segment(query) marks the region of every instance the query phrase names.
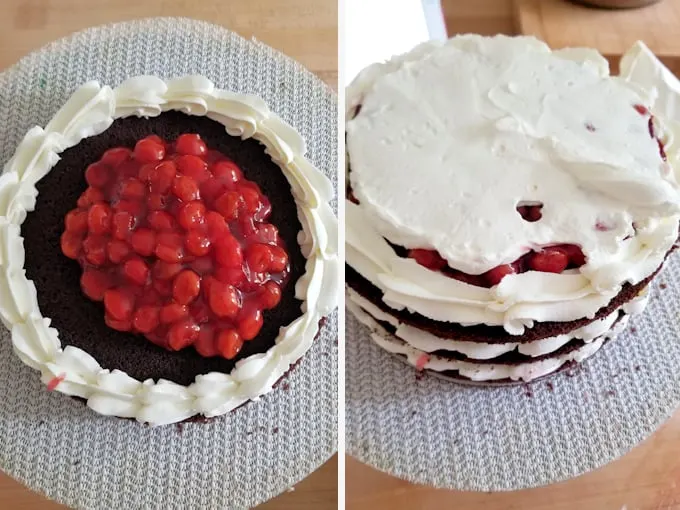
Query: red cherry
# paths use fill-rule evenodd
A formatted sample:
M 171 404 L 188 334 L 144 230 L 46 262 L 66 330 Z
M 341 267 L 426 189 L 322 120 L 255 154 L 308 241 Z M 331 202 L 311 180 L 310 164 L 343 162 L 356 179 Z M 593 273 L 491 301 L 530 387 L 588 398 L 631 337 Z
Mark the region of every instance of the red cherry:
M 159 317 L 160 309 L 156 306 L 140 306 L 135 312 L 133 316 L 132 323 L 133 327 L 138 331 L 142 333 L 149 333 L 155 330 L 159 323 Z
M 180 263 L 184 258 L 183 238 L 178 234 L 162 232 L 158 234 L 156 241 L 155 253 L 158 258 L 169 263 Z
M 183 268 L 182 264 L 174 263 L 170 263 L 159 260 L 155 262 L 153 272 L 155 278 L 163 280 L 173 279 Z
M 90 233 L 100 235 L 106 234 L 109 232 L 112 216 L 109 206 L 103 203 L 97 203 L 92 205 L 88 212 L 88 228 Z
M 254 214 L 258 212 L 262 205 L 259 192 L 255 189 L 249 186 L 241 186 L 240 191 L 243 201 L 245 210 L 249 213 Z
M 407 257 L 415 259 L 417 263 L 431 270 L 440 270 L 447 266 L 447 261 L 439 255 L 436 251 L 424 249 L 410 249 Z
M 180 272 L 175 278 L 173 284 L 173 297 L 176 302 L 183 305 L 188 305 L 200 294 L 201 280 L 198 274 L 191 270 L 186 269 Z
M 278 284 L 272 281 L 267 281 L 263 286 L 261 292 L 259 296 L 259 300 L 261 304 L 264 309 L 271 309 L 277 306 L 280 302 L 282 293 L 281 288 Z
M 108 242 L 107 249 L 109 260 L 115 264 L 119 264 L 123 261 L 130 255 L 131 251 L 130 247 L 126 242 L 115 239 L 113 239 Z
M 200 188 L 200 193 L 206 203 L 212 206 L 212 204 L 216 198 L 220 196 L 224 192 L 226 188 L 224 184 L 218 180 L 213 178 L 211 178 L 201 183 Z
M 92 205 L 98 202 L 103 202 L 105 199 L 104 193 L 100 189 L 92 187 L 88 187 L 84 193 L 80 196 L 77 202 L 77 206 L 82 209 L 87 209 Z
M 181 173 L 195 181 L 199 185 L 208 180 L 211 176 L 207 169 L 207 165 L 204 160 L 197 156 L 193 155 L 184 155 L 177 158 L 176 163 L 178 169 Z
M 106 246 L 107 248 L 107 241 L 105 237 L 93 235 L 90 235 L 85 238 L 82 244 L 83 251 L 84 251 L 86 260 L 91 264 L 96 266 L 100 266 L 106 263 L 107 257 Z
M 152 281 L 152 286 L 155 292 L 160 296 L 164 298 L 169 298 L 172 294 L 172 281 L 166 280 L 157 279 Z
M 263 317 L 262 310 L 254 306 L 250 306 L 243 309 L 241 314 L 240 314 L 238 326 L 238 331 L 241 337 L 245 340 L 251 340 L 255 338 L 262 328 L 263 322 Z
M 146 228 L 139 228 L 132 233 L 130 239 L 130 243 L 133 250 L 140 255 L 145 256 L 150 256 L 153 254 L 156 247 L 156 234 L 153 230 Z
M 280 246 L 276 245 L 270 245 L 269 250 L 271 251 L 272 257 L 271 261 L 269 265 L 269 270 L 272 272 L 280 272 L 285 271 L 288 267 L 288 256 L 284 249 Z
M 187 230 L 195 228 L 201 225 L 205 219 L 206 209 L 205 205 L 199 201 L 193 201 L 182 205 L 178 212 L 177 218 L 180 225 Z
M 214 280 L 209 287 L 208 296 L 209 305 L 213 312 L 219 317 L 233 318 L 238 315 L 241 305 L 241 298 L 239 292 L 233 286 Z
M 216 279 L 224 283 L 230 284 L 236 287 L 240 287 L 246 280 L 246 277 L 242 267 L 228 267 L 218 266 L 215 270 L 214 275 Z
M 110 167 L 108 165 L 98 162 L 99 163 L 94 163 L 88 166 L 85 172 L 85 177 L 88 185 L 97 188 L 102 188 L 106 186 L 111 175 Z
M 134 217 L 128 212 L 117 212 L 113 215 L 112 222 L 112 233 L 113 237 L 119 240 L 126 240 L 133 230 L 134 224 Z
M 200 330 L 199 326 L 189 319 L 173 324 L 168 331 L 167 337 L 168 343 L 168 347 L 173 350 L 178 351 L 190 345 L 198 338 Z
M 66 214 L 65 221 L 65 226 L 66 230 L 72 233 L 77 234 L 82 234 L 87 232 L 88 228 L 88 212 L 75 209 Z
M 206 255 L 210 252 L 211 244 L 210 240 L 204 232 L 193 230 L 187 233 L 185 244 L 187 251 L 192 255 L 199 257 Z
M 81 276 L 80 281 L 81 289 L 85 295 L 94 301 L 103 301 L 105 292 L 113 285 L 113 283 L 111 276 L 105 272 L 94 269 L 86 269 Z
M 229 184 L 235 183 L 239 181 L 244 177 L 240 169 L 234 162 L 226 160 L 216 162 L 212 165 L 211 170 L 214 176 L 222 182 Z
M 175 178 L 172 187 L 172 191 L 174 195 L 184 202 L 188 202 L 199 199 L 200 196 L 198 184 L 192 178 L 181 175 Z
M 559 245 L 559 249 L 563 250 L 567 255 L 569 259 L 569 266 L 578 267 L 585 265 L 586 261 L 585 255 L 579 246 L 568 244 L 563 245 Z
M 228 221 L 235 220 L 238 216 L 239 209 L 243 204 L 243 198 L 237 191 L 228 191 L 219 196 L 215 201 L 215 209 Z
M 165 155 L 165 147 L 160 143 L 152 139 L 146 138 L 136 143 L 133 155 L 136 160 L 143 163 L 149 163 L 162 160 Z
M 189 310 L 187 306 L 175 303 L 171 303 L 166 305 L 161 308 L 159 317 L 161 323 L 168 324 L 176 322 L 189 316 Z
M 529 260 L 529 267 L 534 270 L 543 272 L 560 273 L 567 268 L 569 262 L 569 258 L 566 252 L 560 248 L 553 247 L 549 247 L 540 252 L 534 253 Z
M 172 186 L 177 172 L 174 162 L 170 161 L 164 161 L 157 165 L 151 173 L 149 183 L 151 192 L 154 193 L 163 194 L 168 192 Z
M 207 152 L 207 147 L 198 134 L 183 134 L 178 137 L 175 144 L 175 148 L 177 153 L 185 155 L 204 156 Z
M 60 241 L 60 246 L 63 254 L 67 257 L 75 260 L 79 257 L 82 246 L 82 239 L 80 235 L 67 231 L 62 234 Z
M 121 199 L 113 206 L 114 212 L 126 212 L 130 214 L 136 218 L 141 216 L 144 212 L 144 205 L 141 201 L 126 199 Z
M 216 347 L 221 356 L 227 359 L 234 359 L 240 351 L 243 345 L 243 341 L 237 331 L 232 329 L 223 330 L 218 333 L 216 340 Z
M 198 338 L 193 344 L 195 349 L 201 356 L 208 357 L 216 356 L 218 352 L 215 342 L 215 333 L 213 327 L 209 325 L 201 325 L 200 332 Z
M 138 179 L 134 177 L 127 179 L 121 183 L 120 189 L 119 193 L 121 197 L 130 199 L 135 200 L 139 200 L 143 199 L 146 195 L 147 189 L 146 185 Z
M 172 230 L 176 228 L 176 223 L 174 217 L 170 214 L 165 211 L 159 210 L 152 210 L 148 216 L 148 221 L 150 226 L 157 231 L 161 231 Z
M 206 222 L 210 239 L 214 242 L 218 241 L 222 238 L 231 235 L 230 230 L 223 216 L 217 212 L 209 211 L 206 215 Z
M 158 163 L 148 163 L 140 166 L 139 171 L 137 177 L 142 183 L 148 184 L 155 169 Z
M 252 271 L 261 272 L 266 271 L 270 266 L 273 260 L 273 254 L 270 246 L 265 244 L 255 243 L 248 248 L 246 254 L 246 261 L 250 270 Z
M 125 321 L 129 320 L 134 309 L 134 298 L 130 293 L 122 291 L 121 289 L 109 289 L 104 294 L 104 305 L 107 313 L 116 321 Z
M 227 267 L 240 267 L 243 261 L 242 249 L 239 243 L 233 236 L 229 235 L 221 238 L 214 243 L 215 257 L 218 263 Z
M 132 330 L 132 324 L 130 319 L 121 321 L 116 320 L 107 313 L 105 313 L 105 324 L 109 327 L 113 329 L 118 331 L 125 332 Z
M 460 271 L 454 270 L 448 270 L 447 275 L 459 281 L 461 281 L 470 285 L 481 287 L 486 287 L 487 283 L 483 275 L 472 275 L 464 273 Z
M 123 265 L 123 273 L 130 282 L 136 285 L 144 285 L 147 281 L 149 273 L 149 269 L 145 262 L 138 258 L 133 258 L 126 261 Z
M 494 286 L 499 284 L 505 276 L 516 273 L 515 268 L 510 264 L 504 264 L 496 267 L 490 270 L 484 274 L 484 277 L 490 286 Z
M 192 305 L 190 309 L 190 314 L 194 319 L 196 323 L 202 324 L 207 322 L 212 318 L 212 313 L 209 307 L 205 302 L 201 300 L 202 301 L 195 301 Z
M 538 205 L 533 205 L 517 206 L 516 210 L 525 221 L 532 222 L 536 222 L 542 218 L 542 212 L 543 204 Z
M 165 208 L 167 204 L 167 197 L 159 193 L 150 193 L 147 199 L 147 205 L 148 209 L 152 211 L 156 211 L 161 210 Z
M 227 329 L 218 332 L 214 339 L 214 343 L 217 354 L 227 359 L 233 359 L 238 355 L 242 348 L 244 342 L 236 329 Z
M 118 147 L 116 148 L 108 149 L 101 158 L 100 162 L 110 167 L 111 168 L 115 168 L 132 157 L 132 152 L 129 148 L 123 147 Z

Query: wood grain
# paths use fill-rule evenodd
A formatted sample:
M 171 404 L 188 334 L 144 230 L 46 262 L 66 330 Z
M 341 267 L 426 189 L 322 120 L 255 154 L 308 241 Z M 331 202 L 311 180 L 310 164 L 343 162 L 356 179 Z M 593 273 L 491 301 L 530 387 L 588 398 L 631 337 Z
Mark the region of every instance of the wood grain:
M 254 37 L 299 61 L 337 91 L 337 2 L 333 0 L 286 0 L 284 9 L 280 0 L 213 1 L 183 0 L 0 0 L 0 70 L 11 65 L 28 53 L 54 40 L 90 26 L 152 16 L 181 16 L 201 19 L 225 26 L 247 38 Z M 329 462 L 290 491 L 260 507 L 269 510 L 329 510 L 337 508 L 337 457 L 333 457 Z M 0 509 L 43 510 L 54 510 L 66 508 L 29 491 L 19 483 L 0 473 Z
M 596 471 L 568 481 L 545 487 L 506 493 L 480 493 L 440 490 L 413 484 L 379 472 L 349 457 L 346 466 L 346 508 L 350 510 L 436 510 L 446 508 L 469 510 L 665 510 L 680 509 L 680 411 L 648 440 L 620 459 Z M 497 33 L 512 33 L 516 27 L 540 27 L 533 32 L 554 45 L 567 39 L 555 39 L 555 32 L 565 34 L 567 26 L 572 26 L 571 21 L 552 18 L 550 24 L 524 16 L 521 25 L 515 17 L 512 0 L 441 0 L 449 33 L 474 32 L 490 35 Z M 622 48 L 628 39 L 618 32 L 626 27 L 622 21 L 614 31 L 610 29 L 607 22 L 602 22 L 594 29 L 595 42 L 605 44 L 614 38 Z M 670 23 L 676 23 L 673 31 L 658 31 L 653 40 L 670 48 L 675 43 L 669 41 L 679 34 L 676 16 Z M 551 9 L 567 9 L 572 6 L 557 6 L 558 0 L 533 0 L 543 13 Z M 662 4 L 680 4 L 672 0 L 665 0 Z
M 561 48 L 571 46 L 582 46 L 596 48 L 607 57 L 614 72 L 618 72 L 618 59 L 637 40 L 643 40 L 657 56 L 675 73 L 680 73 L 680 2 L 672 0 L 664 0 L 656 4 L 638 9 L 611 10 L 592 8 L 574 4 L 563 0 L 515 0 L 516 27 L 520 33 L 533 35 L 545 41 L 553 48 Z

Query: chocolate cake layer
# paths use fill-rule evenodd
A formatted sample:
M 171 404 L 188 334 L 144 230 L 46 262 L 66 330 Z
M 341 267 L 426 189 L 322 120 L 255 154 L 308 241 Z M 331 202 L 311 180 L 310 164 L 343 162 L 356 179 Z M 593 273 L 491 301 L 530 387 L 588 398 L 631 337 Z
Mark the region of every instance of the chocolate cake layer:
M 572 339 L 572 340 L 553 351 L 539 356 L 530 356 L 514 350 L 489 359 L 475 359 L 467 357 L 465 354 L 455 351 L 438 350 L 426 353 L 429 355 L 443 359 L 468 362 L 483 365 L 505 365 L 514 366 L 526 363 L 531 363 L 553 358 L 567 354 L 584 346 L 586 342 L 580 339 Z M 386 332 L 401 342 L 409 343 L 396 335 L 396 328 L 387 322 L 378 320 L 374 318 L 375 322 L 381 326 Z M 612 326 L 613 329 L 620 322 L 624 315 L 621 311 Z M 601 336 L 607 336 L 606 332 Z
M 396 317 L 400 322 L 428 332 L 442 338 L 448 338 L 456 340 L 491 344 L 512 342 L 526 343 L 569 333 L 575 329 L 583 327 L 596 320 L 604 318 L 634 298 L 654 277 L 661 268 L 657 269 L 652 275 L 635 285 L 625 284 L 620 292 L 607 306 L 600 309 L 592 319 L 587 318 L 566 322 L 536 322 L 533 328 L 526 328 L 523 335 L 511 335 L 501 326 L 489 326 L 485 325 L 465 326 L 455 323 L 435 321 L 417 313 L 412 313 L 405 309 L 401 310 L 392 309 L 382 301 L 383 292 L 364 278 L 350 266 L 346 264 L 345 279 L 348 286 L 381 310 Z
M 155 118 L 146 119 L 134 117 L 118 120 L 104 133 L 84 140 L 76 146 L 63 152 L 60 161 L 36 186 L 39 192 L 35 212 L 29 213 L 22 227 L 26 257 L 26 276 L 36 284 L 41 314 L 52 319 L 52 326 L 58 329 L 62 346 L 71 345 L 82 349 L 94 357 L 104 368 L 121 370 L 139 380 L 164 378 L 184 385 L 192 383 L 197 375 L 213 372 L 229 373 L 239 359 L 265 351 L 272 347 L 281 327 L 290 323 L 301 315 L 301 302 L 295 298 L 295 283 L 304 272 L 305 260 L 296 239 L 301 228 L 290 186 L 280 169 L 264 151 L 264 147 L 252 139 L 243 141 L 226 133 L 224 126 L 205 117 L 191 116 L 177 112 L 167 112 Z M 283 290 L 281 302 L 275 309 L 265 311 L 263 328 L 254 340 L 245 343 L 237 359 L 229 360 L 220 357 L 203 358 L 192 348 L 171 352 L 156 346 L 142 336 L 115 331 L 105 325 L 103 305 L 88 299 L 81 291 L 79 283 L 81 269 L 77 262 L 66 258 L 60 251 L 60 237 L 64 229 L 64 218 L 67 212 L 75 207 L 78 196 L 88 187 L 83 174 L 89 164 L 98 160 L 106 149 L 118 146 L 133 147 L 138 140 L 154 133 L 167 140 L 174 140 L 182 133 L 199 133 L 210 148 L 221 152 L 240 165 L 246 178 L 257 183 L 272 203 L 272 213 L 268 221 L 277 227 L 289 253 L 291 268 L 289 282 Z

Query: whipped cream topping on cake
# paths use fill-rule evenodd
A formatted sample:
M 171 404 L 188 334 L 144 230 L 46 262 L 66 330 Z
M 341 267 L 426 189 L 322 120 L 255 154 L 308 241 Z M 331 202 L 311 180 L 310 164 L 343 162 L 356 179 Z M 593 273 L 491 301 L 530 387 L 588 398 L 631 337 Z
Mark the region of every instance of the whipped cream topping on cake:
M 674 123 L 649 113 L 655 94 L 637 85 L 609 75 L 606 60 L 594 51 L 575 49 L 553 51 L 533 38 L 461 36 L 443 43 L 429 42 L 387 63 L 373 65 L 360 74 L 347 91 L 349 185 L 359 204 L 347 201 L 347 261 L 360 274 L 384 292 L 384 302 L 396 309 L 409 309 L 437 321 L 504 326 L 509 333 L 517 335 L 536 321 L 569 321 L 592 316 L 618 294 L 625 283 L 637 284 L 658 269 L 679 234 L 680 191 L 675 170 L 678 155 Z M 390 243 L 403 247 L 436 250 L 452 268 L 475 276 L 553 244 L 580 246 L 587 263 L 559 274 L 531 271 L 509 275 L 491 289 L 474 286 L 426 268 L 398 254 Z M 541 219 L 529 222 L 516 210 L 520 206 L 541 204 Z
M 337 257 L 337 222 L 330 205 L 333 195 L 332 183 L 305 158 L 305 142 L 294 129 L 270 111 L 261 98 L 220 90 L 205 77 L 192 76 L 166 81 L 149 75 L 128 79 L 115 89 L 91 81 L 78 89 L 45 128 L 35 127 L 28 132 L 0 176 L 0 318 L 10 331 L 15 352 L 24 363 L 41 372 L 43 382 L 51 389 L 86 399 L 89 407 L 102 414 L 133 418 L 156 425 L 178 422 L 197 414 L 209 417 L 223 414 L 270 391 L 274 385 L 311 346 L 319 328 L 319 321 L 337 306 L 339 265 Z M 290 184 L 302 227 L 297 240 L 307 261 L 304 275 L 295 284 L 296 298 L 303 302 L 299 318 L 282 326 L 274 346 L 267 351 L 239 360 L 231 373 L 210 373 L 198 376 L 193 384 L 186 386 L 165 380 L 137 380 L 113 367 L 103 367 L 89 354 L 78 348 L 61 345 L 58 331 L 50 326 L 50 319 L 40 315 L 35 285 L 25 277 L 24 249 L 20 225 L 35 207 L 37 192 L 35 185 L 59 161 L 59 153 L 88 137 L 103 133 L 116 119 L 131 116 L 156 116 L 168 110 L 179 110 L 192 115 L 204 115 L 223 124 L 229 135 L 257 139 L 284 174 Z

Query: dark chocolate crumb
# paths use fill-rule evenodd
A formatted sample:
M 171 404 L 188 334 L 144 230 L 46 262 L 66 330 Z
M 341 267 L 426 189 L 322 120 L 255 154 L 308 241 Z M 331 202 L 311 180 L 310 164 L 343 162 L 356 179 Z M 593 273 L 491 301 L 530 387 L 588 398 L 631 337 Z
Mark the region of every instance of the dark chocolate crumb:
M 413 412 L 412 410 L 411 417 L 415 417 L 417 415 L 417 411 L 414 410 Z
M 665 290 L 667 288 L 667 284 L 665 283 L 660 283 L 659 286 L 660 289 Z
M 636 365 L 634 368 L 635 371 L 638 372 L 639 372 L 641 367 L 639 366 L 641 365 Z
M 182 434 L 184 430 L 184 424 L 181 422 L 175 424 L 176 430 L 178 434 Z
M 289 390 L 290 386 L 288 382 L 284 382 L 282 385 L 282 390 L 287 391 Z
M 427 375 L 426 372 L 422 371 L 416 371 L 415 376 L 416 381 L 419 381 L 423 379 Z
M 275 427 L 272 432 L 275 434 L 279 432 L 279 427 Z
M 637 332 L 637 328 L 635 326 L 631 326 L 630 331 L 633 335 L 634 334 Z
M 526 382 L 523 386 L 523 388 L 525 392 L 525 396 L 529 397 L 529 398 L 533 397 L 533 390 L 529 384 L 527 383 Z
M 552 382 L 548 381 L 547 380 L 546 384 L 548 391 L 553 392 L 554 390 L 554 386 Z

